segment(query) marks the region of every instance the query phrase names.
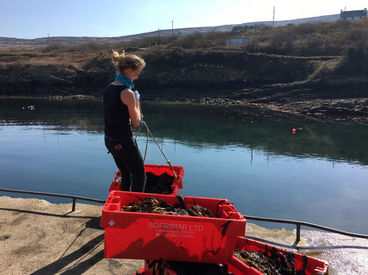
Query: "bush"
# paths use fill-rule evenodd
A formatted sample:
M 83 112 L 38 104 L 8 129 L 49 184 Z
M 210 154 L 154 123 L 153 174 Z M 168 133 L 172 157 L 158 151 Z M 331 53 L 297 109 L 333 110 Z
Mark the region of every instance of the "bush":
M 343 74 L 355 77 L 363 76 L 365 79 L 368 74 L 368 51 L 366 47 L 362 48 L 349 48 L 340 67 L 338 68 L 337 72 Z
M 101 50 L 106 47 L 104 45 L 92 42 L 88 43 L 84 43 L 75 45 L 68 45 L 64 43 L 53 43 L 48 45 L 41 48 L 40 51 L 44 53 L 49 53 L 56 54 L 62 52 L 77 52 L 90 51 Z
M 307 23 L 296 25 L 290 24 L 286 26 L 274 27 L 257 25 L 257 26 L 235 26 L 232 31 L 226 32 L 194 33 L 189 35 L 173 36 L 157 36 L 145 37 L 128 41 L 122 41 L 112 44 L 105 44 L 87 43 L 75 45 L 68 45 L 61 43 L 54 43 L 41 48 L 41 52 L 55 54 L 62 52 L 79 52 L 84 51 L 111 52 L 111 49 L 131 51 L 136 52 L 143 48 L 190 49 L 203 49 L 226 48 L 226 39 L 246 37 L 252 38 L 252 42 L 238 47 L 250 52 L 259 52 L 271 54 L 278 54 L 300 56 L 343 56 L 348 53 L 348 49 L 355 48 L 367 49 L 368 41 L 368 18 L 355 21 L 339 20 L 335 22 L 321 23 Z
M 66 44 L 57 43 L 53 43 L 41 48 L 41 52 L 48 53 L 52 53 L 63 52 L 67 50 L 70 46 L 64 45 Z
M 335 22 L 323 23 L 306 23 L 298 25 L 290 25 L 272 28 L 265 28 L 261 31 L 253 30 L 246 32 L 248 36 L 253 36 L 255 45 L 248 45 L 247 50 L 252 51 L 256 49 L 261 52 L 275 54 L 298 55 L 312 56 L 317 55 L 323 56 L 326 55 L 344 55 L 349 48 L 362 48 L 366 47 L 368 39 L 368 34 L 366 30 L 368 27 L 368 19 L 360 19 L 362 20 L 352 21 L 340 20 Z

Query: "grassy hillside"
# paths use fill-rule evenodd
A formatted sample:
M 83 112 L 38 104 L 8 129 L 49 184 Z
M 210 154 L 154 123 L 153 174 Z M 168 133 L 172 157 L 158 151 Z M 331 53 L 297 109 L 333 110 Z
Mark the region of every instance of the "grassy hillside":
M 149 55 L 164 50 L 176 51 L 178 56 L 182 55 L 183 50 L 234 50 L 259 54 L 260 58 L 264 55 L 274 55 L 308 57 L 327 57 L 334 60 L 316 67 L 315 73 L 312 77 L 331 74 L 348 77 L 365 77 L 368 73 L 368 18 L 356 21 L 346 21 L 342 20 L 328 23 L 307 23 L 296 25 L 290 24 L 286 26 L 276 27 L 259 26 L 253 27 L 248 26 L 235 28 L 230 32 L 197 33 L 186 36 L 155 36 L 111 44 L 101 44 L 91 43 L 72 46 L 61 44 L 52 44 L 47 46 L 35 48 L 29 55 L 58 55 L 62 53 L 73 53 L 94 52 L 101 57 L 106 57 L 110 56 L 111 49 L 124 49 L 130 51 L 142 50 Z M 226 47 L 227 39 L 246 37 L 252 40 L 244 45 L 235 47 Z M 311 76 L 308 71 L 306 78 Z
M 249 52 L 258 52 L 301 56 L 332 55 L 344 55 L 351 48 L 366 48 L 368 39 L 368 18 L 355 21 L 340 20 L 333 22 L 329 22 L 293 24 L 277 27 L 272 27 L 259 24 L 255 26 L 237 26 L 233 27 L 233 31 L 199 32 L 184 36 L 180 35 L 162 35 L 158 32 L 154 32 L 148 37 L 136 35 L 137 39 L 130 39 L 113 43 L 114 39 L 108 43 L 99 43 L 97 39 L 95 42 L 83 43 L 83 39 L 87 41 L 89 39 L 81 37 L 79 42 L 74 45 L 69 45 L 62 43 L 54 43 L 44 46 L 35 46 L 35 50 L 41 50 L 45 52 L 54 51 L 79 51 L 83 49 L 101 49 L 139 47 L 157 47 L 172 48 L 176 47 L 188 49 L 221 48 L 226 47 L 226 40 L 230 38 L 236 38 L 247 37 L 253 39 L 242 47 Z
M 198 100 L 205 98 L 216 98 L 215 102 L 240 101 L 247 104 L 269 104 L 265 107 L 279 110 L 285 107 L 309 113 L 310 105 L 320 100 L 316 113 L 320 113 L 329 103 L 321 102 L 325 100 L 350 100 L 349 104 L 339 102 L 341 108 L 348 108 L 340 112 L 357 112 L 355 106 L 359 103 L 362 116 L 368 114 L 368 49 L 368 18 L 357 21 L 340 21 L 329 23 L 308 23 L 271 28 L 263 26 L 238 28 L 228 32 L 210 33 L 203 34 L 197 33 L 182 37 L 173 36 L 163 37 L 157 36 L 110 44 L 89 43 L 70 46 L 63 44 L 51 44 L 43 47 L 27 48 L 14 48 L 0 51 L 0 95 L 25 95 L 29 96 L 72 95 L 78 94 L 99 96 L 105 87 L 114 77 L 115 72 L 110 58 L 112 49 L 140 54 L 146 61 L 147 65 L 136 84 L 137 88 L 146 91 L 145 99 Z M 248 37 L 252 40 L 244 45 L 233 47 L 226 46 L 226 39 Z M 287 106 L 289 103 L 304 101 L 301 106 Z M 337 102 L 331 105 L 330 112 L 335 112 Z

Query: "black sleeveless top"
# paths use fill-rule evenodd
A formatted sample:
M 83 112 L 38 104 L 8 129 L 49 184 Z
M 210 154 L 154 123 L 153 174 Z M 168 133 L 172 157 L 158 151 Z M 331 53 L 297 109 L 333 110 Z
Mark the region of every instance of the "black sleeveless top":
M 126 86 L 119 86 L 110 84 L 105 90 L 103 94 L 104 110 L 104 128 L 105 136 L 118 139 L 121 138 L 127 138 L 132 137 L 133 133 L 131 128 L 129 112 L 127 106 L 121 101 L 120 92 L 126 88 Z

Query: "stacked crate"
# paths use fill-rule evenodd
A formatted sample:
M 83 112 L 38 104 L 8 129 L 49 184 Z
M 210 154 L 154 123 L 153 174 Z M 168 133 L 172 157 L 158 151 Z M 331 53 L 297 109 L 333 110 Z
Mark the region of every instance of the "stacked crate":
M 184 174 L 183 168 L 174 166 L 176 178 L 171 171 L 173 178 L 173 192 L 168 195 L 147 193 L 127 192 L 121 191 L 112 185 L 110 194 L 102 210 L 101 225 L 105 230 L 104 254 L 106 258 L 116 258 L 145 259 L 145 266 L 137 274 L 147 275 L 156 274 L 176 275 L 177 274 L 170 263 L 179 262 L 193 263 L 194 269 L 206 268 L 208 264 L 220 264 L 225 266 L 231 274 L 263 274 L 248 266 L 233 256 L 234 250 L 238 249 L 254 251 L 264 251 L 271 248 L 262 243 L 244 238 L 245 232 L 246 220 L 227 199 L 222 199 L 195 197 L 185 197 L 177 196 L 177 190 L 183 186 L 182 181 Z M 122 207 L 135 202 L 140 202 L 151 196 L 172 206 L 178 204 L 184 204 L 188 207 L 195 205 L 199 205 L 210 210 L 215 217 L 184 216 L 138 212 L 131 212 L 121 211 Z M 324 262 L 294 253 L 295 257 L 296 268 L 304 268 L 306 274 L 314 274 L 309 271 L 327 272 L 328 265 Z M 146 170 L 153 171 L 158 175 L 164 171 L 170 173 L 169 166 L 146 165 Z M 303 260 L 304 266 L 298 264 Z
M 163 165 L 145 164 L 145 171 L 147 175 L 148 179 L 152 177 L 162 177 L 166 175 L 164 179 L 169 180 L 171 179 L 170 186 L 171 184 L 171 190 L 168 194 L 177 195 L 179 190 L 183 188 L 182 180 L 184 175 L 184 168 L 181 166 L 174 166 L 170 167 L 169 165 Z M 110 192 L 114 190 L 120 190 L 120 183 L 121 185 L 120 177 L 121 179 L 120 171 L 118 171 L 115 176 L 110 186 L 109 191 Z M 174 174 L 175 171 L 175 176 Z
M 267 255 L 271 257 L 279 257 L 280 261 L 285 259 L 293 263 L 292 270 L 291 274 L 303 274 L 307 275 L 318 274 L 328 274 L 328 263 L 324 261 L 297 253 L 261 242 L 243 237 L 238 237 L 235 248 L 241 251 L 246 251 L 262 253 L 263 255 Z M 242 274 L 258 275 L 262 275 L 263 273 L 254 268 L 249 266 L 245 264 L 236 257 L 232 256 L 227 263 L 229 268 L 229 271 L 235 275 Z

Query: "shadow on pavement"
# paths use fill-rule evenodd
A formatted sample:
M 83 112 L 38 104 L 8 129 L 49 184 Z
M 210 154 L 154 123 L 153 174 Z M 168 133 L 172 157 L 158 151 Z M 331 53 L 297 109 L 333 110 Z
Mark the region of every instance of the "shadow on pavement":
M 89 241 L 84 245 L 77 250 L 73 252 L 66 256 L 64 256 L 52 263 L 32 273 L 32 275 L 48 275 L 55 274 L 66 266 L 79 259 L 79 260 L 85 258 L 87 255 L 92 253 L 104 240 L 104 234 L 100 234 L 100 235 Z M 61 274 L 81 274 L 90 268 L 95 264 L 103 259 L 104 259 L 104 252 L 103 250 L 89 258 L 81 262 Z

